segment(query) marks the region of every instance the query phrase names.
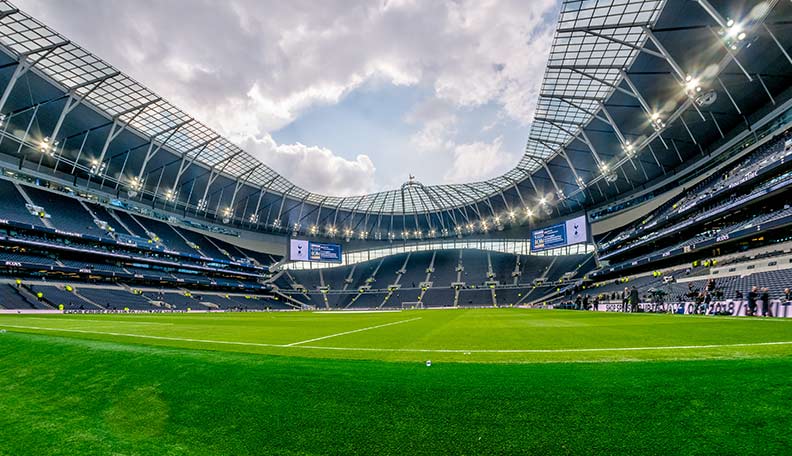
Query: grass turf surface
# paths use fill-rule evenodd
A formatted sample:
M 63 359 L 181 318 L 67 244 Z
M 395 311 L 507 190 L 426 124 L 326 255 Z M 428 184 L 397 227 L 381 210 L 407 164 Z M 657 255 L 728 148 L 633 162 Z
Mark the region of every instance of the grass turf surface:
M 792 344 L 752 345 L 792 341 L 792 321 L 498 309 L 345 314 L 256 314 L 0 316 L 0 358 L 0 454 L 430 454 L 604 454 L 791 454 L 792 440 L 788 428 L 792 418 Z M 608 351 L 614 349 L 704 345 L 711 347 Z M 424 367 L 424 359 L 433 359 L 432 368 Z

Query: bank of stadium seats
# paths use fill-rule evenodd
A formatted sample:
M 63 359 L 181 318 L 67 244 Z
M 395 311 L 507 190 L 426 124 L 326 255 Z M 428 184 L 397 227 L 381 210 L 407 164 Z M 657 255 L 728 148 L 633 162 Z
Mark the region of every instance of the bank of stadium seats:
M 114 231 L 116 233 L 128 234 L 127 232 L 115 218 L 102 206 L 98 204 L 90 202 L 84 202 L 96 218 L 108 224 Z
M 158 309 L 154 306 L 143 296 L 138 294 L 134 294 L 122 288 L 105 288 L 77 287 L 77 293 L 94 303 L 106 309 L 122 309 L 127 308 L 135 310 L 147 310 Z
M 493 272 L 494 274 L 493 280 L 503 285 L 512 284 L 514 281 L 513 275 L 516 263 L 516 257 L 515 255 L 498 252 L 490 252 L 489 254 Z
M 62 304 L 65 310 L 82 309 L 98 309 L 94 306 L 73 293 L 54 285 L 37 285 L 29 285 L 29 287 L 34 296 L 41 291 L 44 301 L 48 302 L 52 307 L 57 308 Z
M 324 284 L 331 290 L 342 290 L 345 284 L 345 280 L 348 276 L 352 266 L 340 266 L 338 267 L 334 267 L 323 269 L 321 273 L 324 280 Z
M 50 216 L 50 221 L 57 229 L 76 233 L 108 238 L 109 236 L 107 232 L 102 230 L 94 223 L 93 218 L 90 214 L 80 203 L 77 199 L 63 194 L 32 187 L 25 187 L 24 190 L 35 204 L 42 207 Z
M 124 211 L 118 210 L 114 210 L 115 216 L 123 223 L 130 235 L 136 236 L 145 239 L 150 239 L 147 235 L 145 230 L 132 215 Z
M 26 201 L 18 191 L 13 183 L 4 179 L 0 179 L 0 214 L 0 218 L 6 219 L 29 224 L 42 226 L 43 224 L 39 218 L 30 214 L 26 208 Z
M 328 306 L 335 309 L 345 307 L 349 302 L 356 294 L 351 292 L 343 293 L 336 293 L 330 292 L 326 294 Z
M 266 266 L 273 264 L 283 258 L 277 256 L 273 256 L 265 253 L 257 252 L 241 247 L 234 246 L 234 249 L 239 252 L 243 256 L 256 260 L 260 264 Z
M 462 262 L 464 269 L 462 276 L 462 281 L 466 283 L 466 285 L 483 285 L 487 278 L 488 265 L 485 251 L 469 249 L 471 250 L 462 250 Z
M 309 291 L 318 291 L 320 284 L 319 271 L 317 270 L 314 271 L 310 270 L 294 270 L 288 272 L 294 279 L 298 284 L 302 285 Z
M 34 297 L 27 294 L 22 287 L 14 284 L 0 284 L 0 307 L 8 309 L 30 310 L 31 309 L 53 309 L 49 306 L 44 302 L 40 301 Z
M 78 268 L 85 268 L 90 269 L 96 271 L 105 271 L 112 272 L 125 273 L 126 271 L 122 267 L 110 264 L 76 260 L 72 259 L 59 258 L 59 260 L 64 266 Z
M 524 255 L 520 257 L 521 269 L 521 274 L 519 283 L 531 284 L 536 279 L 541 277 L 547 270 L 550 265 L 553 261 L 554 257 L 548 256 Z
M 199 254 L 196 250 L 189 246 L 186 242 L 171 226 L 164 222 L 146 217 L 137 216 L 132 216 L 139 221 L 150 233 L 153 233 L 161 240 L 159 241 L 169 249 L 184 253 Z
M 407 254 L 398 254 L 396 255 L 388 256 L 383 258 L 380 266 L 375 278 L 375 282 L 371 284 L 373 288 L 384 289 L 395 281 L 396 273 L 403 265 Z
M 150 301 L 160 301 L 175 307 L 177 309 L 183 309 L 190 308 L 195 310 L 202 309 L 200 310 L 207 309 L 200 301 L 190 296 L 186 296 L 182 293 L 172 292 L 149 292 L 144 292 L 144 294 Z
M 352 273 L 352 283 L 346 288 L 352 290 L 356 290 L 365 285 L 368 278 L 371 277 L 374 272 L 381 261 L 380 259 L 359 263 L 354 265 L 354 270 Z
M 592 255 L 581 254 L 579 255 L 572 255 L 556 257 L 556 261 L 552 265 L 546 276 L 548 282 L 555 282 L 562 278 L 565 273 L 576 271 L 575 277 L 579 277 L 592 268 L 593 264 Z
M 350 303 L 349 308 L 375 308 L 380 306 L 384 300 L 387 293 L 381 292 L 367 292 L 358 296 L 355 300 Z
M 399 283 L 402 288 L 416 288 L 420 286 L 418 285 L 426 279 L 426 270 L 429 266 L 432 256 L 432 251 L 422 251 L 420 252 L 412 252 L 405 268 L 405 272 L 401 277 Z
M 498 306 L 504 306 L 515 305 L 519 303 L 521 299 L 529 293 L 530 289 L 522 288 L 497 288 L 495 292 L 496 298 L 496 302 Z
M 425 307 L 450 307 L 454 305 L 455 289 L 448 287 L 435 287 L 429 289 L 425 292 L 421 301 L 423 302 Z
M 433 287 L 448 287 L 457 280 L 457 275 L 456 268 L 458 264 L 459 256 L 459 250 L 438 250 L 435 257 L 434 270 L 430 279 L 433 283 Z
M 207 257 L 227 260 L 229 258 L 225 255 L 206 238 L 200 233 L 194 232 L 190 230 L 177 227 L 170 227 L 176 231 L 184 238 L 198 247 L 199 252 L 197 252 L 193 249 L 188 250 L 189 253 L 199 253 Z M 185 242 L 181 238 L 180 241 Z
M 216 237 L 204 235 L 202 235 L 207 242 L 213 245 L 222 252 L 224 249 L 229 255 L 224 254 L 218 258 L 227 259 L 243 259 L 248 258 L 248 255 L 239 250 L 236 246 Z M 261 264 L 265 265 L 273 264 L 272 258 L 271 258 L 266 262 Z
M 57 265 L 56 261 L 52 258 L 31 252 L 24 252 L 16 250 L 4 249 L 0 248 L 0 261 L 7 261 L 25 263 L 29 263 L 45 265 Z
M 460 290 L 458 300 L 458 306 L 493 306 L 492 292 L 489 288 L 473 289 L 464 288 Z

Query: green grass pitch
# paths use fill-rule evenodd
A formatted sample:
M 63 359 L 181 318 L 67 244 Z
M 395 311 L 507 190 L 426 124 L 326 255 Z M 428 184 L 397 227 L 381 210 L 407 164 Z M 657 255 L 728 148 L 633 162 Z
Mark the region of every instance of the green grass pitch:
M 792 454 L 792 320 L 508 309 L 470 309 L 364 313 L 290 313 L 118 315 L 0 315 L 0 391 L 0 455 L 49 454 L 197 455 L 222 454 L 660 454 Z

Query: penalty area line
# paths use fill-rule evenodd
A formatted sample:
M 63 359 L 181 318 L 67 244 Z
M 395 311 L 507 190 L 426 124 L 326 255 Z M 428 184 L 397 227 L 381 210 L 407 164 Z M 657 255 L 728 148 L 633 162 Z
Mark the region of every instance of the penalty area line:
M 379 325 L 362 328 L 338 333 L 306 340 L 296 342 L 284 345 L 284 347 L 292 347 L 308 343 L 331 338 L 375 329 L 419 320 L 423 317 L 418 317 L 416 318 L 408 319 Z

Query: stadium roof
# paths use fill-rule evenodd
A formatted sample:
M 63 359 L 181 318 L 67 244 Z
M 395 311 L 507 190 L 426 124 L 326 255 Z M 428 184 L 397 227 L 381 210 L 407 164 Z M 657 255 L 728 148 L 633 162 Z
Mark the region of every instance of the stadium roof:
M 369 219 L 386 217 L 403 219 L 397 229 L 408 230 L 407 218 L 414 218 L 414 229 L 444 229 L 476 223 L 542 205 L 549 214 L 576 210 L 606 201 L 666 174 L 681 163 L 701 153 L 735 127 L 744 128 L 748 116 L 770 102 L 774 105 L 785 99 L 792 61 L 783 46 L 790 44 L 790 2 L 762 2 L 722 1 L 716 9 L 706 0 L 577 0 L 564 1 L 524 155 L 516 167 L 502 176 L 485 181 L 451 185 L 426 185 L 410 181 L 398 189 L 353 197 L 321 195 L 299 187 L 227 139 L 122 72 L 9 3 L 0 1 L 0 43 L 12 61 L 3 65 L 8 82 L 0 103 L 0 111 L 12 117 L 34 107 L 40 117 L 54 117 L 53 142 L 65 136 L 61 131 L 104 128 L 107 138 L 90 156 L 91 163 L 79 164 L 90 155 L 73 155 L 64 149 L 57 158 L 89 171 L 145 197 L 207 212 L 208 199 L 221 187 L 233 186 L 233 197 L 219 193 L 217 208 L 226 207 L 232 218 L 255 220 L 259 227 L 259 212 L 251 213 L 252 199 L 280 209 L 268 212 L 264 226 L 314 225 L 304 214 L 316 214 L 316 223 L 329 219 L 357 220 L 353 225 L 365 233 L 371 231 Z M 65 93 L 65 105 L 52 104 L 53 98 L 25 103 L 14 98 L 16 83 L 31 72 Z M 159 179 L 150 167 L 159 151 L 167 151 L 179 166 L 161 163 Z M 77 105 L 88 106 L 108 121 L 93 126 Z M 136 146 L 115 141 L 124 132 L 145 139 Z M 188 180 L 194 184 L 201 179 L 203 189 L 180 192 Z M 108 158 L 126 146 L 123 162 Z M 206 178 L 194 174 L 201 167 Z M 140 165 L 131 169 L 130 160 Z

